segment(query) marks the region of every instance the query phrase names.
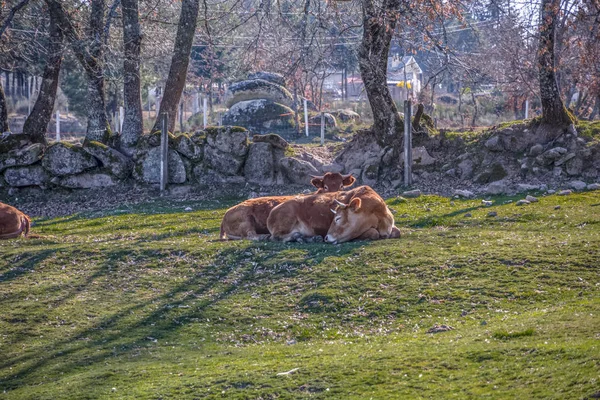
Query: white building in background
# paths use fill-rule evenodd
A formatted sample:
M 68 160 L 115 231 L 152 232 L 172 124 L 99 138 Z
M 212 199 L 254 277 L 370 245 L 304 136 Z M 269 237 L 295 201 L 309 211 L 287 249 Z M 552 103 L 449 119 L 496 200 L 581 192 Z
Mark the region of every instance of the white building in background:
M 413 56 L 407 56 L 401 57 L 397 54 L 388 57 L 388 61 L 387 70 L 388 74 L 387 79 L 387 84 L 390 90 L 393 99 L 397 101 L 402 101 L 407 99 L 407 97 L 415 97 L 420 93 L 422 86 L 422 70 Z

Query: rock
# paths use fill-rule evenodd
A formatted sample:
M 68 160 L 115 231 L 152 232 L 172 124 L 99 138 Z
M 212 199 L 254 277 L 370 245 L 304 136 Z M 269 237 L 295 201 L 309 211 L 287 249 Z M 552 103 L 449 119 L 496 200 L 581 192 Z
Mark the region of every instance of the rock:
M 489 212 L 488 211 L 487 217 L 495 217 L 497 216 L 497 212 L 493 211 Z
M 540 144 L 536 144 L 530 148 L 529 155 L 533 157 L 535 157 L 539 155 L 543 152 L 544 146 Z
M 181 134 L 174 139 L 174 147 L 177 151 L 179 153 L 187 158 L 192 161 L 196 163 L 202 161 L 204 154 L 204 150 L 203 146 L 198 143 L 198 140 L 193 140 L 192 136 L 185 134 Z
M 549 194 L 553 194 L 556 193 L 556 190 L 550 189 L 546 192 Z
M 8 167 L 23 166 L 30 165 L 40 160 L 44 150 L 44 146 L 38 143 L 34 143 L 23 147 L 14 149 L 4 154 L 0 154 L 0 173 Z
M 362 183 L 367 185 L 374 186 L 377 182 L 379 175 L 380 164 L 379 159 L 375 158 L 367 161 L 365 166 L 363 169 L 361 177 Z M 413 174 L 413 181 L 415 181 L 415 177 Z
M 438 325 L 436 324 L 427 331 L 426 333 L 430 334 L 435 333 L 443 332 L 447 331 L 454 330 L 454 328 L 448 325 Z
M 498 181 L 506 177 L 508 174 L 504 167 L 499 163 L 493 163 L 483 172 L 476 177 L 475 180 L 478 183 L 485 183 Z
M 160 165 L 161 149 L 157 147 L 150 150 L 136 162 L 134 170 L 134 178 L 145 183 L 153 184 L 160 183 L 160 176 L 161 170 Z M 169 150 L 168 155 L 168 182 L 177 184 L 186 182 L 186 169 L 180 155 L 175 150 Z
M 561 158 L 561 156 L 567 152 L 566 148 L 559 147 L 555 147 L 541 154 L 536 157 L 536 161 L 541 165 L 547 166 L 551 164 L 555 161 Z
M 587 185 L 587 190 L 600 190 L 600 183 L 592 183 Z
M 560 166 L 562 165 L 573 158 L 577 156 L 576 155 L 575 153 L 568 153 L 560 158 L 559 160 L 555 161 L 554 165 L 556 166 Z
M 436 160 L 429 154 L 424 146 L 416 147 L 412 149 L 412 155 L 413 161 L 415 165 L 426 166 L 434 164 Z
M 468 190 L 455 190 L 454 194 L 460 197 L 467 198 L 471 198 L 475 196 L 474 193 Z
M 104 187 L 115 186 L 117 182 L 114 177 L 108 174 L 102 173 L 83 173 L 83 174 L 67 176 L 59 180 L 58 185 L 69 188 L 77 188 L 84 189 Z
M 536 197 L 529 195 L 527 195 L 525 199 L 526 200 L 530 202 L 531 203 L 540 201 Z
M 222 127 L 220 128 L 211 128 L 207 133 L 206 145 L 204 148 L 204 163 L 211 169 L 225 176 L 233 176 L 239 174 L 244 163 L 245 157 L 248 151 L 247 131 L 242 128 Z
M 43 187 L 48 183 L 50 178 L 46 171 L 39 165 L 33 165 L 35 166 L 15 167 L 6 169 L 4 176 L 6 183 L 10 186 L 16 187 L 37 186 Z
M 556 210 L 558 210 L 562 208 L 560 207 L 562 206 L 558 205 L 553 208 Z
M 493 202 L 492 201 L 482 200 L 482 204 L 487 207 L 489 207 L 493 205 Z
M 509 183 L 503 180 L 493 182 L 488 185 L 485 189 L 485 193 L 492 195 L 508 194 L 509 190 Z
M 42 160 L 42 165 L 51 175 L 58 176 L 62 176 L 78 174 L 87 170 L 98 166 L 98 163 L 94 157 L 85 151 L 82 147 L 69 144 L 63 142 L 59 142 L 47 148 L 46 153 Z
M 193 175 L 200 184 L 217 185 L 223 184 L 232 185 L 237 185 L 237 187 L 243 187 L 246 183 L 245 177 L 241 176 L 231 176 L 223 175 L 215 171 L 208 168 L 204 164 L 200 164 L 193 168 Z
M 416 198 L 420 197 L 421 193 L 422 192 L 418 189 L 414 189 L 416 190 L 412 190 L 403 192 L 402 196 L 406 198 Z
M 566 163 L 566 171 L 568 175 L 572 176 L 576 176 L 581 175 L 581 173 L 583 169 L 584 163 L 582 159 L 577 157 L 577 158 L 573 157 L 575 158 L 569 159 Z
M 338 110 L 333 113 L 334 116 L 338 119 L 343 122 L 354 121 L 359 121 L 360 119 L 360 115 L 352 110 L 346 109 L 342 109 L 344 110 Z
M 458 164 L 458 167 L 460 171 L 460 175 L 461 179 L 469 179 L 472 177 L 473 173 L 474 165 L 473 161 L 469 159 L 465 159 Z
M 344 169 L 343 165 L 342 165 L 335 163 L 331 163 L 329 164 L 325 164 L 321 166 L 321 170 L 325 173 L 329 172 L 336 173 L 342 173 Z
M 289 182 L 293 184 L 303 184 L 305 185 L 310 183 L 310 175 L 319 175 L 318 171 L 311 163 L 292 157 L 284 157 L 279 162 L 280 169 Z
M 577 191 L 580 191 L 586 189 L 587 185 L 585 182 L 577 180 L 569 182 L 569 187 Z
M 451 169 L 450 169 L 444 172 L 447 175 L 452 177 L 456 177 L 457 173 L 457 170 L 453 168 Z
M 242 126 L 250 130 L 255 133 L 268 133 L 274 130 L 289 130 L 295 127 L 294 116 L 293 110 L 287 106 L 283 104 L 264 99 L 256 100 L 241 101 L 232 106 L 223 116 L 223 124 L 227 125 Z
M 517 192 L 519 193 L 523 193 L 529 191 L 535 191 L 540 190 L 540 186 L 539 185 L 523 184 L 517 184 Z
M 559 194 L 557 195 L 564 196 L 572 194 L 572 191 L 571 190 L 562 190 L 556 194 Z
M 530 201 L 526 200 L 519 200 L 514 204 L 517 206 L 529 205 L 530 203 Z
M 221 152 L 230 154 L 236 157 L 243 157 L 247 154 L 248 148 L 248 133 L 245 129 L 237 127 L 231 127 L 215 127 L 207 129 L 206 134 L 206 145 L 212 147 Z
M 284 139 L 280 136 L 276 134 L 269 134 L 263 135 L 255 134 L 251 137 L 254 143 L 265 142 L 270 143 L 273 147 L 285 150 L 289 147 L 289 143 Z
M 502 142 L 500 138 L 498 136 L 494 136 L 490 138 L 484 143 L 484 145 L 488 150 L 497 152 L 502 151 L 504 151 L 504 147 Z
M 360 132 L 355 135 L 333 162 L 344 166 L 344 170 L 352 174 L 358 179 L 360 179 L 362 171 L 370 167 L 372 172 L 373 166 L 378 164 L 385 152 L 374 136 L 369 133 Z
M 284 76 L 278 73 L 269 72 L 265 71 L 257 71 L 248 75 L 248 80 L 252 80 L 259 79 L 271 82 L 286 87 Z
M 558 177 L 560 177 L 561 176 L 563 171 L 561 167 L 554 167 L 552 171 L 553 176 Z
M 268 100 L 272 102 L 282 104 L 289 107 L 293 105 L 293 97 L 287 89 L 281 85 L 262 79 L 252 79 L 244 81 L 238 82 L 230 85 L 229 89 L 233 95 L 233 98 L 228 101 L 227 106 L 230 108 L 240 102 L 256 100 Z
M 248 155 L 245 163 L 244 170 L 244 174 L 248 182 L 264 185 L 272 185 L 276 183 L 275 177 L 276 171 L 276 167 L 271 144 L 264 142 L 250 144 Z
M 337 127 L 337 123 L 336 119 L 332 114 L 328 113 L 324 113 L 323 115 L 325 120 L 325 127 Z M 316 124 L 319 126 L 314 128 L 318 128 L 320 133 L 321 115 L 320 113 L 310 118 L 309 121 L 312 124 Z
M 101 143 L 96 141 L 91 141 L 83 147 L 84 151 L 85 151 L 99 160 L 102 167 L 107 168 L 115 177 L 122 179 L 129 177 L 131 175 L 133 167 L 133 161 L 122 153 Z
M 465 218 L 469 218 L 473 216 L 472 215 L 471 213 L 465 213 L 463 217 Z
M 0 134 L 0 154 L 6 154 L 14 150 L 18 150 L 23 148 L 32 144 L 30 135 L 22 134 L 13 134 L 9 132 L 4 133 Z

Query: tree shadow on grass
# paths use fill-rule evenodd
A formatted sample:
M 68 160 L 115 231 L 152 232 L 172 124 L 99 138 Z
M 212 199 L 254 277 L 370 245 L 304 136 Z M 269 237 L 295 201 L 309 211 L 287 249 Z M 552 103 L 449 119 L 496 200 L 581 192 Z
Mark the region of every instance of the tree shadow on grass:
M 1 361 L 0 370 L 11 368 L 10 373 L 3 378 L 2 387 L 9 390 L 32 384 L 38 371 L 43 370 L 44 374 L 74 373 L 85 367 L 102 362 L 115 355 L 115 348 L 121 356 L 145 347 L 154 341 L 161 341 L 175 334 L 183 327 L 198 320 L 205 320 L 212 307 L 237 294 L 248 283 L 270 285 L 281 279 L 293 277 L 302 272 L 306 265 L 302 258 L 288 262 L 293 268 L 280 269 L 268 274 L 264 273 L 265 265 L 281 250 L 297 247 L 319 263 L 329 256 L 339 256 L 352 252 L 365 243 L 358 242 L 337 246 L 323 244 L 294 246 L 278 243 L 245 243 L 239 247 L 227 247 L 216 251 L 212 257 L 195 259 L 195 253 L 179 254 L 193 260 L 198 272 L 179 283 L 166 292 L 150 297 L 144 295 L 144 300 L 122 307 L 112 299 L 118 309 L 81 331 L 52 340 L 41 348 L 37 347 L 15 358 Z M 59 299 L 52 300 L 52 307 L 58 311 L 70 299 L 82 291 L 94 288 L 96 292 L 104 290 L 93 285 L 103 278 L 111 278 L 111 269 L 117 268 L 115 264 L 128 262 L 132 252 L 125 247 L 107 252 L 104 262 L 83 282 L 79 283 Z M 149 271 L 143 268 L 136 270 L 134 266 L 131 271 L 122 271 L 133 274 L 140 283 Z M 146 249 L 136 252 L 136 257 L 156 258 L 156 250 Z M 275 253 L 265 254 L 265 249 Z

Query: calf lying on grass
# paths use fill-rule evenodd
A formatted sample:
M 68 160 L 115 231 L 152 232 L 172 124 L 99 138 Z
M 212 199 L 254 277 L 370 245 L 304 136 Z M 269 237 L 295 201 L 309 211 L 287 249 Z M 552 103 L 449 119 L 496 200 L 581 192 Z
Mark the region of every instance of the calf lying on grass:
M 297 196 L 272 196 L 252 199 L 247 200 L 227 210 L 223 218 L 220 231 L 220 239 L 225 239 L 236 240 L 241 239 L 260 240 L 269 237 L 269 232 L 267 228 L 267 219 L 272 209 L 286 201 L 292 199 Z M 316 193 L 320 193 L 335 192 L 351 185 L 355 182 L 355 178 L 351 175 L 344 175 L 329 172 L 322 176 L 313 176 L 311 182 L 318 189 Z
M 0 239 L 4 239 L 17 238 L 23 234 L 26 238 L 28 236 L 30 227 L 30 218 L 26 215 L 14 207 L 0 202 Z
M 298 196 L 279 205 L 272 210 L 267 220 L 267 226 L 273 240 L 291 241 L 318 236 L 326 237 L 327 242 L 340 243 L 356 239 L 361 240 L 369 240 L 399 237 L 399 231 L 394 225 L 394 217 L 383 200 L 370 186 L 362 186 L 345 192 L 318 194 L 307 196 Z

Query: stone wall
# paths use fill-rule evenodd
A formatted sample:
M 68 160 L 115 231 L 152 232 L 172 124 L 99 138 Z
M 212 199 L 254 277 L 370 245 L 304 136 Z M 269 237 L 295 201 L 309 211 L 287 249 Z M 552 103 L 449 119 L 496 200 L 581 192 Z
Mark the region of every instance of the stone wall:
M 468 189 L 480 194 L 510 194 L 524 189 L 537 189 L 545 187 L 583 189 L 600 179 L 600 142 L 596 139 L 581 137 L 572 129 L 546 143 L 538 143 L 540 137 L 525 124 L 490 130 L 469 141 L 465 137 L 440 134 L 434 134 L 419 140 L 413 147 L 413 182 L 424 192 L 451 193 L 457 188 Z M 169 135 L 169 183 L 176 185 L 203 185 L 216 186 L 226 184 L 269 186 L 302 185 L 309 186 L 310 176 L 331 172 L 352 173 L 359 183 L 374 186 L 390 193 L 403 185 L 403 168 L 401 152 L 397 149 L 382 147 L 369 131 L 358 132 L 350 142 L 346 143 L 333 159 L 323 160 L 297 146 L 293 148 L 281 137 L 275 134 L 253 135 L 251 142 L 248 131 L 243 127 L 211 127 L 191 134 Z M 130 158 L 115 149 L 96 142 L 81 146 L 58 142 L 47 147 L 31 142 L 26 135 L 11 135 L 0 140 L 0 189 L 30 187 L 52 188 L 59 187 L 76 189 L 114 186 L 124 182 L 157 185 L 160 179 L 160 134 L 143 135 Z
M 42 188 L 60 187 L 77 189 L 114 186 L 120 182 L 134 180 L 140 183 L 152 185 L 160 183 L 160 134 L 156 133 L 142 136 L 131 158 L 115 149 L 97 142 L 92 142 L 84 146 L 75 145 L 63 142 L 53 144 L 47 147 L 32 143 L 26 135 L 12 135 L 0 141 L 0 187 L 12 187 L 17 188 L 35 186 Z M 211 127 L 203 131 L 177 136 L 169 135 L 168 167 L 170 184 L 192 184 L 253 183 L 264 186 L 288 184 L 309 185 L 310 175 L 320 174 L 320 170 L 307 161 L 286 155 L 289 145 L 284 139 L 274 134 L 254 135 L 251 143 L 247 130 L 242 127 Z

